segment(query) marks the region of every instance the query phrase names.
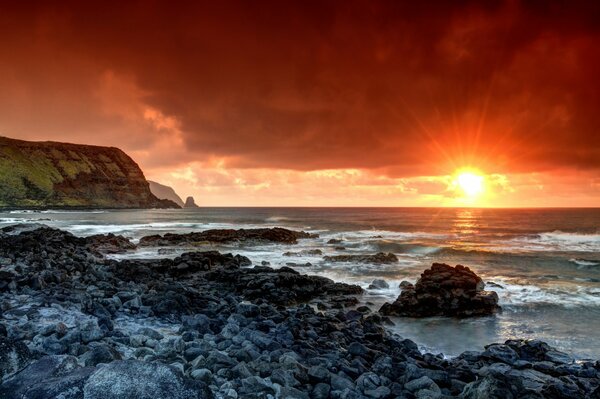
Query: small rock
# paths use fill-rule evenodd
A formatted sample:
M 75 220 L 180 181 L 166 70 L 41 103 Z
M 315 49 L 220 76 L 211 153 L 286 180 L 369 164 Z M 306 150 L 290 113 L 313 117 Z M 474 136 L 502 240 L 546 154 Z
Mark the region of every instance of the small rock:
M 410 381 L 403 386 L 407 389 L 412 392 L 416 392 L 422 390 L 426 390 L 435 392 L 440 393 L 441 391 L 438 385 L 430 378 L 424 375 L 423 377 Z
M 385 280 L 381 279 L 376 279 L 372 281 L 372 282 L 368 287 L 368 289 L 388 289 L 389 287 L 389 285 Z

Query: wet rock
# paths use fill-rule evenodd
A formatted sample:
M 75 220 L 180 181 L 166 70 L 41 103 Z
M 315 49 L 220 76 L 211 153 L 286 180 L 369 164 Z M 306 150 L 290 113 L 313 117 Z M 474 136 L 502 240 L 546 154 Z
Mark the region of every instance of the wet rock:
M 310 267 L 313 265 L 309 262 L 308 262 L 301 264 L 293 262 L 288 262 L 287 261 L 286 266 L 293 267 Z
M 192 371 L 191 376 L 193 378 L 197 380 L 203 381 L 204 383 L 209 384 L 211 383 L 213 376 L 212 372 L 207 369 L 203 368 L 201 369 L 196 369 Z
M 565 364 L 572 363 L 574 359 L 566 353 L 561 352 L 550 346 L 546 343 L 538 340 L 509 340 L 504 343 L 509 346 L 518 354 L 520 359 L 527 361 L 539 362 L 548 361 L 559 364 Z
M 409 381 L 405 385 L 406 389 L 412 392 L 417 392 L 423 390 L 425 390 L 440 393 L 441 391 L 438 385 L 430 378 L 426 376 L 424 376 L 417 379 Z
M 398 260 L 397 256 L 392 253 L 381 253 L 383 252 L 372 255 L 345 255 L 325 256 L 324 259 L 325 261 L 334 262 L 351 262 L 362 263 L 385 264 L 395 263 L 399 261 Z
M 325 367 L 321 366 L 313 366 L 308 369 L 308 375 L 310 380 L 315 383 L 326 382 L 328 382 L 330 373 L 329 372 Z
M 385 386 L 380 386 L 375 389 L 369 390 L 364 391 L 366 397 L 377 399 L 381 399 L 386 398 L 390 396 L 391 392 L 390 388 L 389 388 Z
M 468 268 L 460 265 L 454 267 L 444 264 L 434 263 L 430 269 L 426 270 L 414 286 L 405 286 L 397 300 L 393 304 L 387 303 L 381 307 L 380 312 L 385 315 L 417 317 L 443 316 L 464 317 L 490 315 L 500 310 L 497 293 L 490 291 L 483 291 L 484 285 L 482 279 Z
M 486 350 L 481 354 L 482 356 L 498 361 L 506 363 L 513 366 L 518 359 L 519 361 L 519 357 L 516 351 L 507 345 L 493 344 L 485 347 Z
M 301 231 L 295 231 L 282 228 L 276 227 L 274 228 L 240 229 L 207 230 L 200 232 L 196 232 L 185 234 L 166 234 L 162 236 L 157 235 L 142 237 L 139 243 L 140 246 L 165 246 L 188 245 L 196 245 L 205 242 L 221 243 L 236 242 L 271 242 L 289 244 L 295 244 L 298 239 L 315 238 L 319 236 Z
M 163 334 L 151 328 L 146 327 L 139 329 L 136 334 L 146 335 L 145 336 L 158 341 L 163 339 L 164 338 Z
M 93 348 L 83 354 L 80 358 L 80 362 L 84 364 L 87 367 L 93 367 L 101 363 L 109 363 L 115 360 L 121 360 L 122 358 L 121 354 L 117 351 L 109 346 L 105 344 L 100 344 L 93 347 Z
M 290 251 L 283 253 L 283 256 L 289 257 L 298 256 L 314 256 L 321 255 L 323 254 L 322 250 L 318 249 L 313 249 L 309 250 L 305 250 L 298 252 L 290 252 Z
M 350 379 L 345 377 L 345 376 L 337 374 L 332 374 L 331 377 L 331 386 L 333 390 L 342 391 L 347 390 L 345 389 L 353 390 L 355 387 L 355 383 Z
M 389 287 L 389 285 L 385 280 L 381 279 L 376 279 L 372 281 L 372 283 L 367 287 L 370 289 L 388 289 Z
M 511 399 L 516 398 L 515 392 L 516 388 L 511 383 L 509 378 L 500 374 L 493 375 L 489 375 L 474 382 L 467 384 L 461 394 L 461 398 L 466 399 Z
M 377 389 L 377 388 L 381 386 L 381 380 L 380 376 L 372 372 L 365 372 L 357 378 L 356 382 L 356 386 L 360 391 L 364 393 L 368 391 L 373 391 Z
M 263 395 L 275 395 L 275 388 L 272 382 L 266 379 L 262 378 L 258 376 L 251 376 L 241 380 L 242 386 L 242 392 L 246 394 L 263 394 L 256 397 L 264 397 Z
M 81 341 L 86 344 L 91 342 L 101 340 L 104 336 L 104 332 L 101 330 L 96 321 L 88 321 L 80 327 L 79 332 L 80 330 Z
M 328 384 L 324 383 L 317 383 L 314 387 L 310 395 L 310 399 L 325 399 L 329 398 L 329 396 L 331 388 Z
M 403 281 L 399 284 L 399 288 L 402 289 L 410 288 L 414 288 L 414 285 L 408 281 Z
M 113 254 L 124 253 L 128 251 L 134 250 L 138 247 L 128 239 L 120 235 L 108 234 L 93 235 L 85 238 L 88 246 L 93 250 L 108 254 Z
M 178 251 L 176 249 L 172 248 L 159 248 L 156 252 L 160 255 L 169 255 L 174 254 Z

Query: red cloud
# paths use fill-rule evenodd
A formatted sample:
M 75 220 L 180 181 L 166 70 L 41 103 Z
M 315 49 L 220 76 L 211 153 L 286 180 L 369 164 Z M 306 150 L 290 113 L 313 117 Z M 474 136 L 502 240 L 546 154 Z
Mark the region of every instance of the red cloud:
M 600 33 L 596 22 L 600 17 L 600 6 L 594 2 L 460 2 L 423 3 L 391 1 L 259 2 L 228 1 L 171 5 L 167 2 L 98 3 L 90 2 L 28 2 L 5 5 L 0 20 L 0 133 L 19 138 L 51 139 L 117 145 L 142 156 L 144 164 L 165 166 L 213 157 L 228 159 L 231 166 L 310 170 L 326 168 L 373 168 L 398 176 L 442 174 L 455 167 L 473 163 L 489 172 L 539 171 L 555 168 L 599 169 L 600 163 Z M 115 90 L 104 90 L 107 76 L 116 76 L 121 85 Z

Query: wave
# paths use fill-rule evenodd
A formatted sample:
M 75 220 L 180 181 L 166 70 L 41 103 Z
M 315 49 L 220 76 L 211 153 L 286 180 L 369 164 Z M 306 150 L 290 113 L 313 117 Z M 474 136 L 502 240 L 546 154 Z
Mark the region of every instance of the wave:
M 272 216 L 265 219 L 266 222 L 279 222 L 292 221 L 293 219 L 283 216 Z
M 428 245 L 413 243 L 406 243 L 388 240 L 377 240 L 369 242 L 369 245 L 377 252 L 389 252 L 402 254 L 429 255 L 438 253 L 445 248 L 441 246 Z
M 592 252 L 600 250 L 600 234 L 562 232 L 557 230 L 552 232 L 547 232 L 526 236 L 514 238 L 505 242 L 514 245 L 517 249 L 521 249 L 531 251 L 544 251 L 553 250 L 555 251 Z
M 569 261 L 583 267 L 590 266 L 595 266 L 600 265 L 600 261 L 590 260 L 579 258 L 572 258 L 574 259 L 569 259 Z

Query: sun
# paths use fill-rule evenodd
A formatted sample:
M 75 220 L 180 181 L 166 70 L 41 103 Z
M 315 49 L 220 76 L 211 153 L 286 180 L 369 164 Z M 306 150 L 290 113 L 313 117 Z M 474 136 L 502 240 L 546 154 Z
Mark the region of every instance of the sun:
M 485 190 L 484 177 L 483 175 L 475 171 L 471 170 L 464 170 L 458 172 L 454 180 L 454 185 L 462 191 L 465 197 L 470 198 L 475 198 L 482 194 Z

